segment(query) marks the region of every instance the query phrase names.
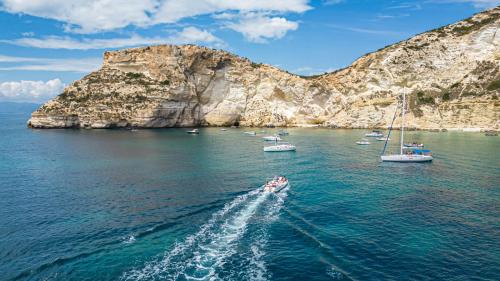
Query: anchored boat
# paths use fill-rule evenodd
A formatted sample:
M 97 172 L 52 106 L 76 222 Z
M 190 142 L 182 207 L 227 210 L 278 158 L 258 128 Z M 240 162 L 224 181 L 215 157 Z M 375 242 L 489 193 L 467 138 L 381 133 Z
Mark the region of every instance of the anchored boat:
M 296 146 L 293 145 L 288 143 L 279 143 L 281 144 L 276 144 L 271 146 L 267 146 L 263 148 L 264 152 L 279 152 L 292 151 L 296 151 Z
M 265 184 L 263 186 L 263 191 L 266 192 L 272 192 L 276 193 L 289 186 L 289 183 L 287 178 L 283 176 L 275 176 L 271 179 L 267 180 Z
M 281 136 L 288 136 L 289 134 L 289 132 L 284 130 L 280 130 L 279 132 L 278 130 L 278 135 Z
M 244 134 L 254 136 L 256 135 L 256 132 L 254 131 L 246 131 L 248 132 L 244 132 Z
M 406 163 L 425 162 L 429 162 L 433 160 L 433 158 L 430 150 L 424 150 L 416 149 L 413 147 L 405 147 L 404 140 L 404 124 L 406 100 L 406 96 L 403 90 L 402 99 L 402 106 L 401 104 L 402 113 L 400 141 L 400 154 L 384 155 L 387 146 L 388 140 L 385 142 L 383 152 L 382 150 L 381 160 L 384 162 L 395 162 Z M 396 110 L 390 128 L 387 139 L 389 139 L 392 129 L 392 125 L 396 117 L 397 109 Z
M 266 136 L 262 138 L 263 140 L 268 141 L 281 141 L 282 139 L 277 135 L 275 136 Z
M 377 130 L 374 130 L 370 133 L 365 134 L 365 137 L 375 137 L 379 138 L 384 137 L 383 133 L 381 131 Z
M 186 132 L 189 134 L 199 134 L 199 130 L 198 129 L 194 129 Z
M 371 144 L 368 140 L 364 139 L 360 141 L 356 141 L 356 144 L 361 145 L 369 145 Z
M 424 146 L 424 144 L 422 143 L 418 143 L 412 142 L 414 143 L 407 143 L 402 146 L 405 148 L 423 148 Z

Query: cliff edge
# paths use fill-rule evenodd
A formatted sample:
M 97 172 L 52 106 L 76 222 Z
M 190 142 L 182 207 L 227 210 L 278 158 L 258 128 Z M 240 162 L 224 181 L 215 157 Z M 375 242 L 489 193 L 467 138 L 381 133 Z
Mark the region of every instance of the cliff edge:
M 164 45 L 105 52 L 102 68 L 69 85 L 64 92 L 35 111 L 27 124 L 34 128 L 86 128 L 220 126 L 239 124 L 245 126 L 260 126 L 271 124 L 278 126 L 307 126 L 316 125 L 346 128 L 386 128 L 390 123 L 402 91 L 409 93 L 408 126 L 418 129 L 499 130 L 500 60 L 500 8 L 496 7 L 460 22 L 427 32 L 361 57 L 345 69 L 317 76 L 304 77 L 288 73 L 270 65 L 253 63 L 249 60 L 224 51 L 190 45 Z

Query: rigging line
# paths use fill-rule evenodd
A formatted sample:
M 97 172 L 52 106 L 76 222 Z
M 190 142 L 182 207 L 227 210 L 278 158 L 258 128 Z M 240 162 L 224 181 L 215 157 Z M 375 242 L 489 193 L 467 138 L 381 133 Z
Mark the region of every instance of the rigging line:
M 399 106 L 399 100 L 396 107 L 396 108 L 391 124 L 389 128 L 389 131 L 385 141 L 383 150 L 381 154 L 381 155 L 385 155 L 384 154 L 386 150 L 387 144 L 389 140 L 392 131 L 393 125 L 393 124 L 397 115 L 397 113 Z

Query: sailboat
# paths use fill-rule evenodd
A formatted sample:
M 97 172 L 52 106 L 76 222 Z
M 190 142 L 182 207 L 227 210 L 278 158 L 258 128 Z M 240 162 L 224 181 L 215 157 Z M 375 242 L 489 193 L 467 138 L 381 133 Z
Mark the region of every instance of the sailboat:
M 278 142 L 278 139 L 275 139 L 275 144 L 270 146 L 266 146 L 263 148 L 264 152 L 279 152 L 292 151 L 296 151 L 296 147 L 290 143 Z
M 401 105 L 402 111 L 401 129 L 400 140 L 400 153 L 396 154 L 384 155 L 385 151 L 392 129 L 392 123 L 384 147 L 381 157 L 382 162 L 397 162 L 406 163 L 425 162 L 429 162 L 433 160 L 433 158 L 429 150 L 422 150 L 418 149 L 405 147 L 404 140 L 405 111 L 406 101 L 406 95 L 404 90 L 403 92 L 402 107 Z M 394 117 L 392 121 L 393 123 L 396 116 L 397 108 Z

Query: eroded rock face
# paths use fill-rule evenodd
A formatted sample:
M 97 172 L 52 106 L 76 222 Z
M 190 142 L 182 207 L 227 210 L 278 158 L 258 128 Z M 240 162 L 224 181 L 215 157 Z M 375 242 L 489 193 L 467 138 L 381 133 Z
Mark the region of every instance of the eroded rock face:
M 246 126 L 262 126 L 268 124 L 279 126 L 306 126 L 317 125 L 350 128 L 364 128 L 387 127 L 391 121 L 402 91 L 407 91 L 409 99 L 408 126 L 420 129 L 499 129 L 500 61 L 500 7 L 476 15 L 464 21 L 422 34 L 362 57 L 343 70 L 314 77 L 302 77 L 285 72 L 269 65 L 257 64 L 224 51 L 189 45 L 181 46 L 165 45 L 106 52 L 102 68 L 69 85 L 62 94 L 45 104 L 33 114 L 28 123 L 30 127 L 43 128 L 181 127 L 186 126 L 225 126 L 237 123 Z

